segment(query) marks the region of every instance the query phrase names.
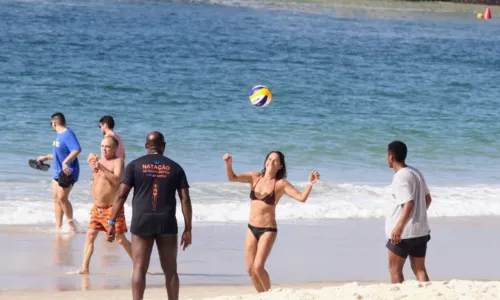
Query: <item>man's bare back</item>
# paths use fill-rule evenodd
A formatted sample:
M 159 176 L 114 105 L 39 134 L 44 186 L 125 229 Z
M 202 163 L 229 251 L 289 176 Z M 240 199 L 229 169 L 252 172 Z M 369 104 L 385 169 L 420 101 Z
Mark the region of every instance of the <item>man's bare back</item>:
M 94 203 L 97 207 L 107 207 L 113 204 L 114 198 L 116 195 L 119 185 L 119 180 L 114 180 L 107 174 L 105 170 L 99 170 L 93 173 L 92 196 Z M 116 174 L 118 178 L 121 178 L 121 174 L 123 170 L 123 160 L 119 158 L 116 158 L 108 160 L 104 158 L 99 159 L 99 163 L 110 172 Z

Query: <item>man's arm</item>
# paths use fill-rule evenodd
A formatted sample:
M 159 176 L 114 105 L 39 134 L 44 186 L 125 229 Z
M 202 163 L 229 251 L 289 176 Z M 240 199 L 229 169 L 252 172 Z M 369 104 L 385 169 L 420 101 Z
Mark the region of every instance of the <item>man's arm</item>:
M 400 217 L 398 222 L 395 227 L 404 228 L 410 216 L 414 206 L 414 200 L 411 200 L 402 205 L 403 207 L 401 217 Z
M 115 198 L 112 211 L 110 217 L 108 221 L 109 226 L 107 234 L 108 234 L 107 240 L 110 242 L 114 241 L 116 231 L 114 226 L 116 221 L 117 216 L 120 211 L 122 211 L 124 204 L 131 190 L 134 186 L 134 179 L 135 167 L 133 162 L 130 162 L 125 170 L 125 175 L 122 183 L 118 186 L 118 191 Z
M 123 161 L 119 159 L 115 161 L 115 164 L 112 172 L 108 169 L 102 164 L 98 162 L 98 170 L 101 170 L 105 176 L 105 178 L 111 182 L 114 186 L 118 187 L 120 183 L 120 180 L 122 176 L 123 172 Z
M 75 159 L 81 151 L 81 147 L 78 140 L 72 131 L 70 133 L 64 141 L 66 145 L 70 151 L 70 154 L 66 157 L 62 163 L 62 165 L 63 171 L 68 168 L 68 163 L 69 163 Z
M 426 194 L 425 198 L 426 202 L 426 209 L 428 209 L 432 201 L 432 198 L 430 194 Z
M 131 188 L 132 187 L 127 184 L 123 183 L 121 183 L 114 201 L 112 212 L 109 219 L 112 223 L 116 222 L 116 219 L 118 214 L 121 210 L 122 209 L 127 198 L 130 192 Z
M 400 217 L 398 221 L 395 225 L 392 232 L 391 237 L 392 243 L 398 244 L 400 242 L 402 233 L 414 208 L 415 202 L 413 190 L 414 190 L 411 178 L 398 178 L 394 184 L 395 194 L 395 198 L 398 204 L 402 206 L 402 212 Z
M 67 166 L 67 164 L 75 159 L 81 151 L 82 150 L 74 150 L 70 152 L 70 153 L 63 162 L 62 164 L 66 164 Z
M 187 231 L 191 231 L 192 227 L 192 208 L 191 201 L 189 193 L 189 188 L 183 188 L 178 190 L 178 193 L 181 201 L 182 209 L 183 217 L 184 215 L 185 229 Z
M 401 240 L 401 236 L 405 226 L 410 216 L 414 206 L 414 200 L 411 200 L 401 205 L 403 206 L 403 207 L 401 216 L 396 224 L 393 229 L 391 235 L 391 242 L 394 244 L 398 244 Z
M 44 156 L 39 156 L 37 159 L 37 161 L 42 162 L 49 160 L 52 160 L 53 159 L 53 155 L 52 154 L 48 154 Z
M 121 183 L 117 195 L 114 202 L 112 211 L 109 219 L 108 220 L 108 224 L 109 226 L 107 232 L 107 241 L 112 243 L 115 238 L 116 232 L 115 226 L 117 215 L 123 208 L 125 202 L 131 189 L 130 185 L 123 183 Z
M 178 189 L 179 196 L 181 200 L 182 208 L 182 212 L 184 216 L 185 225 L 185 229 L 182 235 L 180 244 L 184 251 L 192 242 L 192 233 L 191 235 L 192 227 L 192 209 L 191 202 L 189 194 L 189 187 L 185 187 Z
M 430 194 L 430 191 L 425 179 L 421 173 L 420 173 L 422 180 L 422 184 L 424 185 L 425 193 L 426 209 L 428 209 L 432 201 L 432 198 Z

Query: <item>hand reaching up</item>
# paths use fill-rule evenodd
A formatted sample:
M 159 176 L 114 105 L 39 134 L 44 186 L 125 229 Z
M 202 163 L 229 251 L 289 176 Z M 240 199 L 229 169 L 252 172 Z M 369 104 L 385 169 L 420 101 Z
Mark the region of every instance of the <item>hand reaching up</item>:
M 316 183 L 320 178 L 320 174 L 316 171 L 313 171 L 309 176 L 309 182 L 312 184 Z
M 232 156 L 230 154 L 226 153 L 225 155 L 224 153 L 223 159 L 226 163 L 227 164 L 233 163 L 232 162 Z

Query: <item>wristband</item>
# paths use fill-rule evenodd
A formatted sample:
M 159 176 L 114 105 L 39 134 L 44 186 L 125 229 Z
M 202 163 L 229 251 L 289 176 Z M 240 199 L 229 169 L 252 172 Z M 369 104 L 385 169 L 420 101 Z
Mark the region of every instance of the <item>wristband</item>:
M 114 226 L 116 223 L 116 222 L 110 219 L 108 219 L 107 223 L 108 221 L 108 225 Z
M 309 181 L 307 184 L 308 185 L 313 186 L 314 183 L 313 183 Z

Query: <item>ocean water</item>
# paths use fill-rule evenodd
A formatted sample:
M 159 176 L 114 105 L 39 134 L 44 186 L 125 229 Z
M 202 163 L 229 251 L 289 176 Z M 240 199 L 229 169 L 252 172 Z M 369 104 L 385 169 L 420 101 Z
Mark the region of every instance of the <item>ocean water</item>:
M 475 216 L 500 214 L 500 177 L 496 167 L 500 162 L 499 109 L 500 23 L 497 18 L 487 21 L 475 19 L 479 6 L 403 3 L 392 1 L 243 1 L 218 0 L 202 1 L 22 1 L 3 0 L 0 6 L 0 225 L 53 225 L 50 173 L 29 169 L 27 160 L 50 152 L 54 133 L 49 125 L 50 114 L 62 110 L 84 149 L 80 155 L 82 172 L 71 196 L 77 220 L 84 228 L 92 201 L 90 195 L 90 170 L 86 163 L 87 154 L 99 151 L 101 134 L 97 126 L 101 115 L 112 114 L 116 121 L 116 129 L 124 139 L 128 161 L 145 153 L 144 140 L 147 133 L 154 130 L 162 131 L 167 139 L 167 154 L 185 168 L 191 186 L 195 222 L 246 222 L 249 210 L 248 185 L 227 183 L 222 155 L 226 152 L 232 153 L 236 173 L 261 169 L 266 153 L 276 149 L 285 153 L 290 182 L 302 189 L 311 171 L 319 170 L 322 180 L 314 187 L 308 203 L 300 204 L 286 196 L 279 205 L 277 215 L 280 220 L 383 217 L 390 202 L 389 186 L 393 173 L 385 161 L 385 148 L 395 138 L 407 142 L 409 149 L 408 163 L 423 171 L 434 197 L 430 216 Z M 268 85 L 273 93 L 273 102 L 266 108 L 251 107 L 247 92 L 256 84 Z M 130 220 L 131 210 L 127 203 L 126 213 Z

